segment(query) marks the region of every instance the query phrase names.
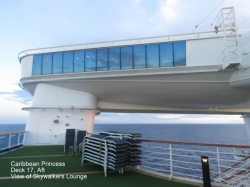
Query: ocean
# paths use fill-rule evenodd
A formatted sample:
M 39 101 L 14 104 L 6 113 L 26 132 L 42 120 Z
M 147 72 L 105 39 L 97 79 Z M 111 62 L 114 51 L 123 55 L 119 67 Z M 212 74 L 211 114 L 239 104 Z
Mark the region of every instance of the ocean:
M 244 124 L 95 124 L 94 129 L 94 134 L 97 134 L 101 131 L 113 131 L 129 133 L 142 133 L 142 139 L 158 140 L 162 140 L 182 142 L 195 142 L 200 143 L 223 144 L 246 145 L 250 145 L 250 141 L 247 134 Z M 217 149 L 210 147 L 187 146 L 183 145 L 172 145 L 174 149 L 181 149 L 179 150 L 173 150 L 173 160 L 178 160 L 182 159 L 186 161 L 195 163 L 200 162 L 199 157 L 202 154 L 194 151 L 209 151 L 213 152 Z M 152 167 L 154 165 L 149 163 L 155 163 L 156 171 L 163 171 L 163 173 L 169 174 L 169 172 L 162 170 L 169 169 L 169 167 L 163 165 L 163 161 L 157 159 L 158 156 L 151 153 L 146 153 L 151 158 L 143 158 L 142 161 L 148 164 L 142 164 L 142 169 L 144 165 Z M 200 175 L 200 172 L 194 170 L 184 169 L 190 165 L 183 163 L 172 162 L 175 166 L 175 164 L 183 168 L 174 168 L 174 172 L 179 173 L 183 173 L 193 175 Z M 156 151 L 159 152 L 159 148 L 168 148 L 168 144 L 142 143 L 144 154 L 148 151 Z M 0 125 L 0 132 L 7 132 L 24 130 L 26 125 L 21 124 L 19 125 Z M 218 171 L 216 167 L 217 163 L 216 161 L 211 160 L 211 165 L 216 165 L 211 167 L 211 171 Z M 4 138 L 0 139 L 0 147 L 4 146 L 3 141 L 5 141 L 5 146 L 8 142 L 6 136 L 6 141 Z M 220 151 L 228 153 L 232 152 L 232 148 L 224 149 L 223 147 Z M 185 155 L 187 154 L 192 157 L 184 159 L 176 155 Z M 234 160 L 233 155 L 227 155 L 224 159 Z M 212 154 L 207 153 L 206 156 L 213 158 L 217 156 Z M 182 149 L 195 150 L 188 153 Z M 152 148 L 147 148 L 148 146 L 159 147 L 155 150 Z M 229 166 L 233 164 L 227 163 L 222 163 L 226 166 Z M 165 165 L 169 165 L 168 161 L 164 161 Z M 195 169 L 200 169 L 199 166 L 192 168 Z M 165 158 L 169 158 L 166 152 Z M 192 158 L 193 155 L 197 158 Z
M 95 124 L 94 129 L 94 135 L 102 131 L 114 131 L 130 133 L 141 133 L 143 139 L 163 140 L 185 142 L 213 143 L 224 144 L 234 144 L 249 145 L 250 143 L 244 124 L 191 124 Z M 25 124 L 0 124 L 0 132 L 8 132 L 24 130 L 25 128 Z
M 194 142 L 201 143 L 222 144 L 245 145 L 250 145 L 250 142 L 244 124 L 167 124 L 121 124 L 117 125 L 96 125 L 94 129 L 95 134 L 101 131 L 114 131 L 132 133 L 142 133 L 142 139 L 159 140 L 182 142 Z M 173 169 L 174 175 L 194 178 L 196 179 L 200 179 L 201 173 L 200 162 L 200 156 L 209 156 L 210 160 L 210 172 L 211 176 L 215 175 L 218 171 L 218 162 L 215 147 L 188 146 L 186 145 L 172 145 L 173 151 L 172 149 Z M 170 168 L 168 144 L 150 143 L 142 143 L 143 150 L 142 163 L 141 168 L 170 175 Z M 233 156 L 233 148 L 219 148 L 220 156 L 220 171 L 224 170 L 236 162 Z M 203 151 L 205 152 L 198 152 Z

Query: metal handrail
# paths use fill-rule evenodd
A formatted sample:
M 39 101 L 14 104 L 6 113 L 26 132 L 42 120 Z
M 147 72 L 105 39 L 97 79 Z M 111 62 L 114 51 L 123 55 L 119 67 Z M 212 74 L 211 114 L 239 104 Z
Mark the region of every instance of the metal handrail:
M 181 173 L 179 172 L 175 172 L 174 170 L 174 173 L 178 173 L 182 175 L 193 177 L 194 177 L 194 176 L 186 174 Z M 201 176 L 197 176 L 195 177 L 199 177 Z
M 161 164 L 154 163 L 154 165 L 165 166 L 170 167 L 170 165 L 159 163 Z M 147 163 L 151 163 L 153 162 L 141 161 Z
M 170 155 L 167 153 L 155 152 L 149 151 L 145 151 L 145 150 L 142 152 L 149 152 L 157 154 L 161 154 Z
M 8 144 L 4 147 L 0 148 L 0 151 L 4 150 L 4 151 L 8 150 L 7 151 L 11 148 L 17 146 L 23 145 L 23 140 L 21 143 L 20 140 L 20 136 L 25 134 L 25 133 L 29 131 L 14 131 L 12 132 L 6 132 L 0 133 L 0 137 L 3 138 L 5 138 L 7 135 L 8 141 L 9 142 L 5 142 Z M 18 135 L 17 139 L 17 143 L 13 144 L 12 143 L 12 137 L 16 136 L 17 135 Z
M 246 175 L 243 171 L 246 171 L 249 164 L 245 162 L 247 158 L 241 161 L 230 159 L 236 154 L 223 151 L 219 151 L 219 148 L 240 148 L 249 149 L 250 146 L 246 145 L 219 144 L 196 143 L 192 142 L 178 142 L 159 140 L 150 140 L 138 139 L 143 143 L 142 148 L 146 148 L 147 150 L 143 150 L 141 157 L 142 164 L 139 168 L 147 168 L 153 171 L 157 171 L 161 174 L 169 176 L 169 179 L 175 178 L 177 179 L 184 175 L 189 181 L 188 177 L 190 177 L 201 183 L 202 176 L 195 171 L 199 171 L 200 174 L 199 164 L 201 168 L 201 163 L 198 161 L 200 153 L 209 154 L 210 166 L 210 171 L 212 178 L 213 182 L 222 185 L 228 185 L 235 182 L 239 184 L 245 184 L 249 185 L 250 181 L 245 181 Z M 200 150 L 176 148 L 172 148 L 172 144 L 178 145 L 193 146 L 213 147 L 217 149 L 214 152 L 209 149 L 208 151 Z M 147 143 L 151 143 L 154 145 L 158 143 L 162 144 L 163 146 L 151 146 Z M 183 151 L 183 153 L 173 154 L 172 151 Z M 190 174 L 185 173 L 186 169 L 194 172 Z M 227 151 L 234 152 L 233 149 L 227 149 Z M 160 164 L 154 159 L 161 160 Z M 194 154 L 190 155 L 189 152 L 194 151 Z M 164 153 L 168 157 L 162 156 Z M 154 151 L 156 147 L 157 147 L 157 152 Z M 148 148 L 152 148 L 151 152 Z M 220 155 L 225 155 L 222 157 L 218 156 Z M 242 164 L 236 167 L 239 163 Z M 169 167 L 169 170 L 164 169 Z M 155 161 L 151 161 L 152 158 Z M 190 166 L 188 165 L 193 165 L 194 167 Z M 240 172 L 241 176 L 238 175 Z M 165 146 L 167 144 L 170 146 Z M 222 179 L 226 178 L 227 180 Z M 232 164 L 236 162 L 236 164 Z M 236 171 L 236 175 L 234 174 Z
M 160 143 L 164 145 L 169 144 L 168 152 L 166 149 L 167 146 L 157 146 L 157 152 L 151 151 L 143 151 L 142 158 L 142 164 L 140 167 L 144 168 L 148 168 L 153 171 L 165 172 L 170 173 L 170 179 L 173 177 L 186 176 L 186 178 L 193 177 L 191 178 L 201 180 L 202 176 L 199 175 L 201 170 L 198 165 L 202 165 L 196 160 L 201 157 L 195 155 L 190 155 L 189 151 L 200 154 L 201 152 L 205 154 L 209 154 L 210 166 L 211 166 L 210 173 L 213 175 L 212 180 L 220 184 L 223 180 L 226 184 L 230 184 L 234 182 L 234 179 L 237 183 L 241 179 L 240 184 L 249 183 L 243 180 L 246 174 L 239 176 L 238 173 L 242 173 L 242 171 L 245 171 L 249 164 L 242 161 L 238 161 L 236 162 L 244 164 L 240 165 L 235 164 L 231 166 L 226 166 L 228 163 L 222 164 L 219 163 L 224 161 L 232 163 L 236 160 L 229 160 L 233 155 L 228 155 L 226 159 L 220 159 L 220 157 L 213 157 L 217 154 L 228 154 L 227 152 L 219 152 L 218 147 L 236 148 L 250 148 L 250 146 L 240 145 L 209 144 L 198 143 L 186 142 L 178 142 L 155 140 L 140 140 L 141 142 L 150 143 Z M 176 148 L 177 151 L 183 151 L 183 153 L 173 154 L 172 151 L 176 149 L 172 148 L 172 144 L 186 145 L 195 146 L 215 147 L 218 149 L 213 152 L 209 149 L 208 151 L 203 151 L 187 149 L 188 150 Z M 8 132 L 0 134 L 2 136 L 9 135 L 9 148 L 10 146 L 11 135 L 16 134 L 23 134 L 28 131 L 17 131 L 15 132 Z M 151 161 L 150 159 L 157 159 L 162 160 L 159 162 Z M 192 174 L 188 173 L 184 173 L 186 169 L 190 171 L 193 171 Z M 221 172 L 219 168 L 225 168 L 225 167 L 229 168 Z M 151 153 L 157 154 L 156 155 L 150 156 Z M 183 158 L 188 156 L 190 160 Z M 23 144 L 19 140 L 18 143 Z M 174 156 L 183 157 L 179 158 Z M 158 158 L 157 155 L 161 155 Z M 218 165 L 215 165 L 217 161 Z M 145 146 L 143 144 L 142 148 Z M 232 151 L 234 149 L 229 149 Z M 218 171 L 216 170 L 218 166 Z M 168 156 L 161 156 L 166 155 Z
M 211 144 L 188 142 L 176 142 L 160 140 L 139 140 L 146 144 L 141 147 L 152 148 L 151 151 L 147 149 L 147 151 L 141 150 L 143 151 L 142 160 L 142 164 L 140 167 L 144 168 L 148 168 L 153 171 L 155 170 L 166 175 L 167 171 L 170 180 L 174 178 L 178 179 L 178 177 L 183 176 L 188 179 L 190 177 L 194 179 L 198 179 L 197 183 L 202 180 L 202 176 L 200 175 L 201 163 L 197 160 L 200 160 L 200 154 L 208 154 L 210 162 L 210 171 L 212 178 L 213 182 L 218 183 L 223 186 L 224 184 L 228 185 L 235 182 L 239 184 L 245 184 L 249 185 L 250 181 L 245 181 L 246 175 L 244 172 L 250 164 L 245 162 L 247 158 L 243 161 L 233 160 L 232 158 L 235 154 L 230 152 L 233 152 L 233 149 L 227 149 L 229 152 L 223 151 L 219 151 L 219 148 L 250 148 L 250 146 L 246 145 L 240 145 L 218 144 Z M 216 152 L 209 149 L 207 151 L 181 148 L 172 148 L 172 144 L 181 145 L 211 147 L 216 147 Z M 168 144 L 170 149 L 166 150 L 167 146 L 158 146 L 156 153 L 150 144 L 160 143 L 161 145 Z M 161 163 L 153 161 L 150 161 L 150 158 L 154 160 L 157 159 L 162 159 Z M 163 153 L 170 156 L 163 159 L 162 157 Z M 173 154 L 172 151 L 183 151 L 177 154 Z M 191 171 L 191 174 L 186 172 L 186 170 Z M 233 164 L 236 162 L 242 165 Z M 190 155 L 191 150 L 194 154 Z M 168 168 L 171 170 L 164 170 Z M 241 176 L 238 175 L 239 172 Z M 152 158 L 151 153 L 153 156 Z
M 154 159 L 163 160 L 171 160 L 169 159 L 168 159 L 156 157 L 149 156 L 141 155 L 141 157 Z
M 186 150 L 184 151 L 190 152 L 194 152 L 194 151 L 202 153 L 203 152 L 209 153 L 213 153 L 215 152 L 205 151 L 194 150 L 184 149 L 180 149 L 172 148 L 172 150 L 182 151 Z
M 0 133 L 0 136 L 5 135 L 15 134 L 29 132 L 27 131 L 15 131 L 11 132 L 8 132 Z
M 200 35 L 210 34 L 214 33 L 217 38 L 219 36 L 217 32 L 217 34 L 213 31 L 209 31 L 205 32 L 190 33 L 182 34 L 169 35 L 157 36 L 140 38 L 124 39 L 120 40 L 116 40 L 97 42 L 86 43 L 78 44 L 73 44 L 57 46 L 40 48 L 30 49 L 25 50 L 20 52 L 17 57 L 20 63 L 21 58 L 28 55 L 38 54 L 45 53 L 47 49 L 59 49 L 60 47 L 60 50 L 50 51 L 48 51 L 48 53 L 52 52 L 67 51 L 77 50 L 84 49 L 89 49 L 105 47 L 112 46 L 122 45 L 127 46 L 125 45 L 139 44 L 152 43 L 150 42 L 144 41 L 142 40 L 158 39 L 162 39 L 167 38 L 166 42 L 167 41 L 174 41 L 172 40 L 176 37 L 189 36 L 200 37 Z M 114 44 L 120 42 L 128 42 L 130 41 L 134 43 L 132 43 Z M 92 45 L 103 44 L 109 44 L 108 43 L 111 45 L 90 46 Z M 79 48 L 73 49 L 67 49 L 70 47 L 79 47 Z M 36 51 L 41 51 L 40 53 L 34 52 Z M 80 47 L 78 46 L 86 46 L 84 47 Z
M 250 149 L 250 146 L 246 145 L 240 145 L 224 144 L 211 144 L 203 143 L 187 142 L 177 142 L 173 141 L 157 140 L 150 140 L 140 139 L 140 141 L 145 142 L 157 143 L 168 144 L 173 144 L 188 145 L 197 146 L 214 147 L 235 148 L 245 148 Z
M 161 169 L 157 168 L 154 168 L 146 166 L 143 166 L 143 167 L 156 170 L 160 171 L 164 171 L 171 172 L 168 170 Z
M 157 148 L 169 150 L 169 148 L 159 147 L 151 146 L 147 146 L 143 145 L 144 149 L 145 147 L 148 148 L 156 148 L 157 150 Z

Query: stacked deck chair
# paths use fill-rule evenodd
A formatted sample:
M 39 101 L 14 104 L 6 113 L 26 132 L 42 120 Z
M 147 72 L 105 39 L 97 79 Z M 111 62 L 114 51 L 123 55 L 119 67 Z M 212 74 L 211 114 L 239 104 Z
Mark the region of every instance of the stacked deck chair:
M 109 136 L 116 137 L 123 139 L 136 139 L 141 137 L 141 134 L 139 133 L 125 133 L 113 131 L 103 131 L 98 134 L 103 135 Z
M 141 156 L 142 150 L 141 152 L 141 147 L 140 143 L 142 143 L 138 140 L 132 139 L 127 139 L 127 140 L 129 143 L 129 160 L 128 165 L 134 168 L 134 169 L 141 164 Z
M 69 151 L 69 147 L 75 145 L 75 137 L 76 129 L 66 129 L 65 139 L 64 152 L 68 152 Z
M 141 134 L 137 133 L 126 133 L 110 131 L 104 131 L 99 133 L 100 135 L 104 135 L 112 137 L 115 137 L 127 140 L 129 143 L 129 148 L 128 152 L 129 154 L 128 161 L 128 165 L 134 168 L 134 169 L 141 164 L 141 153 L 142 153 L 140 144 L 141 142 L 136 139 L 141 137 Z
M 75 139 L 74 146 L 78 146 L 77 147 L 79 146 L 79 152 L 83 151 L 82 150 L 82 146 L 79 145 L 83 142 L 85 135 L 86 137 L 86 131 L 80 130 L 76 130 Z
M 115 170 L 119 170 L 119 173 L 123 173 L 123 168 L 127 166 L 128 165 L 129 153 L 128 154 L 129 148 L 129 142 L 125 140 L 106 136 L 104 135 L 94 135 L 90 136 L 86 136 L 84 139 L 82 151 L 82 166 L 84 161 L 87 161 L 103 166 L 104 170 L 105 178 L 107 175 L 107 169 Z

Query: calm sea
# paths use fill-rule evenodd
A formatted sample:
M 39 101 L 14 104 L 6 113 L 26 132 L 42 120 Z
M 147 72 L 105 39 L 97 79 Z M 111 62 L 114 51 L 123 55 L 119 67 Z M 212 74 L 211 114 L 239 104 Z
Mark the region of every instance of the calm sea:
M 114 131 L 130 133 L 141 133 L 143 139 L 162 140 L 185 142 L 214 143 L 217 144 L 229 144 L 250 145 L 250 143 L 244 124 L 233 124 L 228 125 L 216 124 L 149 124 L 96 124 L 94 128 L 94 135 L 102 131 Z M 179 145 L 173 145 L 172 147 L 176 149 L 180 149 L 182 151 L 174 150 L 173 151 L 173 160 L 181 159 L 174 155 L 174 154 L 183 155 L 187 154 L 186 150 L 183 151 L 182 149 L 186 149 L 200 151 L 209 151 L 213 152 L 216 151 L 214 147 L 203 147 Z M 173 168 L 174 172 L 178 172 L 183 173 L 190 175 L 200 175 L 200 172 L 187 169 L 189 165 L 185 163 L 175 163 L 173 161 L 173 165 L 177 165 L 183 168 Z M 25 130 L 25 125 L 21 125 L 0 125 L 0 132 L 7 132 Z M 156 159 L 154 153 L 147 153 L 151 158 L 143 158 L 143 162 L 150 163 L 154 163 L 158 164 L 155 169 L 166 169 L 162 162 Z M 203 153 L 198 153 L 194 151 L 187 153 L 191 156 L 191 159 L 185 158 L 180 158 L 183 160 L 194 163 L 200 162 L 199 157 Z M 142 143 L 144 153 L 143 154 L 147 151 L 156 151 L 152 148 L 146 148 L 147 144 L 151 144 L 149 145 L 155 147 L 168 148 L 166 144 L 157 145 L 153 143 Z M 0 148 L 8 144 L 8 137 L 4 138 L 0 138 Z M 232 149 L 227 148 L 227 149 L 222 148 L 221 152 L 222 151 L 227 153 L 232 152 Z M 229 155 L 224 159 L 233 160 L 233 155 Z M 215 167 L 210 167 L 211 171 L 215 171 L 218 169 Z M 232 163 L 222 163 L 226 166 L 232 165 Z M 216 161 L 209 163 L 212 164 L 217 165 Z M 214 155 L 205 154 L 207 156 L 214 157 Z M 14 140 L 13 143 L 17 143 L 17 140 Z M 152 167 L 152 164 L 146 164 L 151 167 Z M 198 166 L 193 169 L 200 169 Z M 169 172 L 163 172 L 169 175 Z M 197 158 L 193 158 L 194 155 Z M 165 164 L 169 164 L 164 161 Z M 142 167 L 145 165 L 143 163 Z M 159 151 L 157 148 L 157 152 Z
M 102 131 L 116 131 L 129 133 L 141 133 L 143 139 L 166 140 L 171 141 L 190 142 L 211 143 L 234 144 L 240 144 L 249 145 L 250 141 L 247 135 L 246 130 L 244 124 L 232 124 L 228 125 L 216 124 L 111 124 L 96 124 L 94 127 L 94 133 L 96 134 Z M 6 125 L 2 124 L 0 127 L 0 132 L 8 132 L 24 130 L 25 126 L 24 124 Z

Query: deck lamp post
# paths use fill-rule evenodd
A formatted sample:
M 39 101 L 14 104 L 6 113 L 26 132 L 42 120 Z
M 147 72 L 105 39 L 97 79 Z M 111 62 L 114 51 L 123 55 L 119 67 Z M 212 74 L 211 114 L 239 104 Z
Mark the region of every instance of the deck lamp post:
M 210 173 L 209 166 L 209 161 L 208 156 L 201 156 L 202 169 L 203 177 L 203 187 L 211 187 Z

